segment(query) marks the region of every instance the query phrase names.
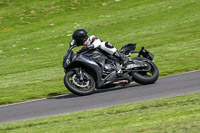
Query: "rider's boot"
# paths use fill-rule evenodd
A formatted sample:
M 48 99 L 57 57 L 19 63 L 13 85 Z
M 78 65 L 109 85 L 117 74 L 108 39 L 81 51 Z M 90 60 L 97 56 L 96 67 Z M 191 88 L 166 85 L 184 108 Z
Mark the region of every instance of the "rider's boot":
M 118 51 L 117 50 L 114 54 L 114 56 L 118 57 L 120 60 L 124 67 L 128 64 L 129 60 L 129 58 L 128 58 L 123 54 Z

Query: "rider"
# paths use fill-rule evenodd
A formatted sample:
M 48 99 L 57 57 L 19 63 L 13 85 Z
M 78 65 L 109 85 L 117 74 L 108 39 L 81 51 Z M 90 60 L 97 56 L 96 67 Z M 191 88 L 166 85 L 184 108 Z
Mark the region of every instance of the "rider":
M 79 46 L 83 45 L 82 49 L 78 52 L 80 53 L 89 49 L 99 48 L 106 52 L 107 53 L 111 55 L 113 55 L 119 58 L 123 65 L 126 65 L 128 62 L 128 58 L 124 55 L 118 51 L 117 50 L 112 44 L 108 42 L 104 42 L 100 39 L 97 37 L 93 35 L 92 36 L 88 36 L 87 31 L 84 29 L 78 29 L 74 31 L 72 36 L 73 40 L 71 41 L 70 45 L 74 45 L 75 42 L 77 46 Z

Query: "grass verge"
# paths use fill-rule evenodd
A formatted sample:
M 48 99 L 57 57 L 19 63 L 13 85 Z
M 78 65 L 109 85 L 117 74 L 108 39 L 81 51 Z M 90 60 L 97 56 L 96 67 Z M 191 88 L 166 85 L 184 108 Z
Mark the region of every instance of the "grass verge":
M 184 95 L 171 98 L 167 98 L 145 102 L 136 103 L 117 106 L 97 110 L 87 111 L 58 116 L 46 118 L 42 118 L 33 120 L 3 124 L 0 125 L 0 132 L 3 133 L 21 133 L 25 132 L 34 133 L 53 133 L 57 132 L 82 133 L 103 133 L 101 132 L 110 133 L 121 133 L 144 132 L 148 133 L 152 132 L 157 133 L 165 132 L 194 133 L 199 133 L 200 129 L 200 93 L 196 93 L 198 94 Z

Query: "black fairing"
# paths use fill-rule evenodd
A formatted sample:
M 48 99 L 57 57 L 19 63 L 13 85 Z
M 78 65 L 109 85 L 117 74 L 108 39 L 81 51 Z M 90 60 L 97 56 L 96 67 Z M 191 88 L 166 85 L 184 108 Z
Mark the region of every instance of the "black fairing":
M 87 56 L 91 57 L 89 58 L 91 59 L 97 63 L 100 67 L 101 67 L 102 71 L 105 64 L 105 61 L 107 58 L 101 50 L 97 49 L 93 49 L 87 52 Z
M 69 63 L 73 61 L 72 60 L 74 56 L 74 55 L 73 51 L 70 50 L 69 49 L 63 58 L 63 67 L 66 68 Z
M 128 44 L 122 47 L 120 51 L 122 53 L 126 55 L 127 55 L 131 52 L 135 50 L 136 46 L 136 44 L 130 44 L 132 43 Z
M 63 67 L 64 67 L 66 71 L 70 69 L 78 66 L 78 67 L 82 66 L 81 67 L 85 68 L 85 70 L 94 75 L 96 80 L 97 80 L 97 86 L 100 86 L 101 82 L 103 67 L 105 64 L 105 59 L 107 58 L 96 51 L 95 50 L 91 51 L 86 52 L 88 53 L 83 53 L 79 55 L 75 56 L 74 55 L 72 50 L 68 50 L 65 56 L 64 55 L 63 63 Z

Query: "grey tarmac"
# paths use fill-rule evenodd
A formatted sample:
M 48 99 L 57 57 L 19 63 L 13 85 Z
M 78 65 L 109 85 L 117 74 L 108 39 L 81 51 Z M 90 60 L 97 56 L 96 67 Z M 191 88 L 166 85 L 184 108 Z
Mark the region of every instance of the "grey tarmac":
M 66 114 L 88 110 L 101 109 L 99 108 L 111 107 L 117 105 L 147 101 L 161 98 L 172 97 L 187 94 L 200 93 L 200 70 L 189 72 L 181 74 L 165 77 L 159 78 L 155 84 L 146 85 L 142 85 L 135 83 L 130 84 L 129 86 L 123 87 L 118 87 L 110 89 L 96 90 L 94 94 L 86 96 L 77 96 L 72 94 L 68 94 L 60 96 L 50 98 L 46 98 L 38 100 L 20 103 L 7 105 L 3 106 L 0 106 L 0 124 L 5 123 L 17 121 L 21 121 L 33 119 L 38 118 L 58 115 L 62 114 Z

